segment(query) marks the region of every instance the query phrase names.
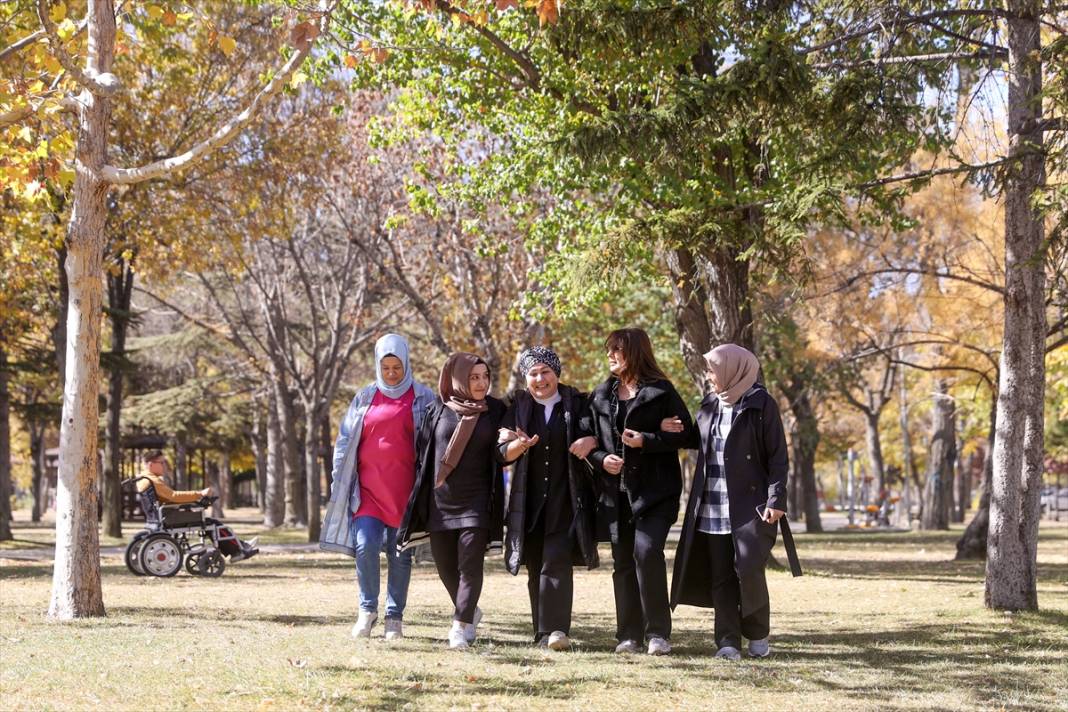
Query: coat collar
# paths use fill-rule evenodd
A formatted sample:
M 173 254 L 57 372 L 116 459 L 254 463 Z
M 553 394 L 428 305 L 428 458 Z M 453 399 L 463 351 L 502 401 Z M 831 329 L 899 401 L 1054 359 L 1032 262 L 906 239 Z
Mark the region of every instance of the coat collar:
M 514 399 L 516 410 L 516 425 L 527 431 L 533 409 L 534 400 L 527 390 L 523 389 L 515 392 Z M 568 385 L 560 384 L 557 389 L 561 397 L 561 401 L 558 406 L 565 415 L 571 411 L 572 401 L 578 390 Z

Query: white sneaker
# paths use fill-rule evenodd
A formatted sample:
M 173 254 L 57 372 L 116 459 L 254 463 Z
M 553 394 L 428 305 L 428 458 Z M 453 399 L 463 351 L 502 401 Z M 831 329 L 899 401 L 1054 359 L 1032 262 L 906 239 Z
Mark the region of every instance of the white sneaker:
M 403 638 L 403 631 L 402 620 L 398 619 L 386 618 L 384 626 L 384 638 L 387 640 L 395 640 Z
M 360 610 L 356 624 L 352 628 L 351 634 L 353 638 L 369 638 L 372 629 L 377 621 L 377 613 L 373 612 Z
M 473 617 L 472 623 L 468 624 L 464 624 L 464 635 L 466 640 L 469 644 L 474 643 L 477 637 L 477 628 L 483 618 L 483 614 L 480 608 L 476 607 Z
M 548 648 L 555 651 L 565 651 L 570 649 L 571 643 L 567 634 L 561 631 L 554 631 L 548 636 L 547 643 Z
M 748 652 L 750 656 L 760 658 L 766 657 L 770 655 L 770 646 L 768 638 L 756 640 L 750 640 L 748 644 Z
M 468 648 L 469 644 L 466 638 L 465 624 L 459 621 L 454 621 L 448 635 L 448 648 L 454 650 L 464 650 Z
M 671 645 L 667 640 L 659 636 L 651 636 L 648 642 L 648 647 L 647 651 L 649 655 L 668 655 L 671 651 Z
M 714 656 L 716 658 L 724 658 L 733 661 L 737 661 L 741 660 L 741 654 L 739 650 L 731 646 L 724 646 L 717 651 Z
M 642 647 L 636 640 L 628 639 L 622 641 L 616 646 L 615 651 L 617 653 L 642 653 Z

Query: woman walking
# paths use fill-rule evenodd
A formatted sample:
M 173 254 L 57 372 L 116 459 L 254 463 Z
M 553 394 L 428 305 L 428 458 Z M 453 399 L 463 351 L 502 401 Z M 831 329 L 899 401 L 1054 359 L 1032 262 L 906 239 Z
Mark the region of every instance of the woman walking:
M 699 447 L 696 470 L 676 555 L 672 584 L 672 609 L 680 603 L 715 608 L 714 633 L 718 657 L 740 660 L 743 637 L 748 640 L 748 653 L 755 658 L 769 656 L 770 604 L 764 568 L 776 537 L 776 522 L 782 522 L 784 539 L 794 575 L 801 575 L 786 520 L 788 456 L 782 421 L 776 401 L 758 381 L 759 364 L 755 355 L 740 346 L 726 343 L 705 354 L 712 393 L 705 398 L 697 417 L 697 430 L 687 447 Z M 681 422 L 664 426 L 671 430 L 681 430 Z
M 654 656 L 670 653 L 671 622 L 664 551 L 668 531 L 677 518 L 683 481 L 677 450 L 686 443 L 691 425 L 688 410 L 673 386 L 657 364 L 648 335 L 642 329 L 628 328 L 611 332 L 605 343 L 610 376 L 590 396 L 590 427 L 597 442 L 588 458 L 595 470 L 598 493 L 598 528 L 601 540 L 611 540 L 614 561 L 613 578 L 617 623 L 617 653 L 646 651 Z M 681 432 L 663 432 L 662 421 L 675 417 L 682 425 Z M 585 453 L 578 447 L 573 450 L 581 458 Z
M 400 545 L 406 548 L 428 536 L 438 573 L 454 605 L 453 623 L 448 635 L 450 649 L 464 649 L 475 640 L 481 613 L 477 606 L 482 589 L 485 552 L 490 541 L 500 541 L 503 528 L 503 492 L 502 471 L 497 455 L 498 431 L 506 408 L 501 401 L 488 395 L 490 384 L 489 369 L 484 360 L 473 354 L 460 352 L 449 357 L 442 369 L 438 385 L 439 397 L 428 410 L 417 438 L 416 482 L 407 506 L 399 536 Z
M 320 547 L 325 550 L 341 552 L 355 557 L 359 592 L 359 615 L 351 633 L 355 637 L 369 637 L 377 621 L 380 586 L 380 553 L 385 546 L 387 560 L 387 596 L 384 632 L 386 640 L 403 637 L 402 622 L 411 572 L 412 552 L 397 553 L 396 533 L 413 486 L 415 457 L 415 436 L 425 411 L 435 396 L 429 388 L 414 381 L 410 366 L 407 341 L 401 335 L 389 334 L 377 340 L 375 347 L 376 381 L 360 391 L 353 400 L 341 425 L 335 446 L 331 493 L 320 538 Z
M 525 377 L 526 389 L 517 392 L 502 421 L 500 458 L 512 467 L 505 546 L 505 565 L 516 576 L 522 563 L 527 566 L 529 595 L 535 644 L 557 651 L 569 650 L 573 596 L 573 561 L 592 569 L 599 565 L 594 529 L 592 492 L 585 463 L 569 453 L 569 447 L 579 436 L 578 428 L 587 411 L 585 397 L 572 387 L 558 383 L 562 365 L 558 356 L 548 347 L 532 347 L 520 354 L 519 369 Z

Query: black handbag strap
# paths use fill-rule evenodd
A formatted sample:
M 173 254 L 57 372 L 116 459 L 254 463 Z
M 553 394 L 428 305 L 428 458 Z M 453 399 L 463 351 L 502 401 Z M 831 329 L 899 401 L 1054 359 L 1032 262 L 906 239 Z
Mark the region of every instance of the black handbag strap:
M 795 578 L 803 575 L 796 549 L 795 543 L 790 528 L 787 517 L 783 516 L 779 520 L 783 541 L 792 574 Z

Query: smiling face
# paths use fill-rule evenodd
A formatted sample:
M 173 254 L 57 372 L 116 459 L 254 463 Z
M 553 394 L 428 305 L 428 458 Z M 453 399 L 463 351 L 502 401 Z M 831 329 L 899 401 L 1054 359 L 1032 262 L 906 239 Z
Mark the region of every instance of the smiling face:
M 715 370 L 709 367 L 707 370 L 707 377 L 712 390 L 714 392 L 718 393 L 722 390 L 717 377 Z
M 479 363 L 474 366 L 468 378 L 468 387 L 472 397 L 475 400 L 483 400 L 489 392 L 490 386 L 489 369 L 485 364 Z
M 382 378 L 387 385 L 392 387 L 398 385 L 404 379 L 404 366 L 402 360 L 395 356 L 390 355 L 383 358 L 380 363 Z
M 558 378 L 555 372 L 547 365 L 543 363 L 536 363 L 527 370 L 525 376 L 528 392 L 535 398 L 543 400 L 551 398 L 558 392 Z

